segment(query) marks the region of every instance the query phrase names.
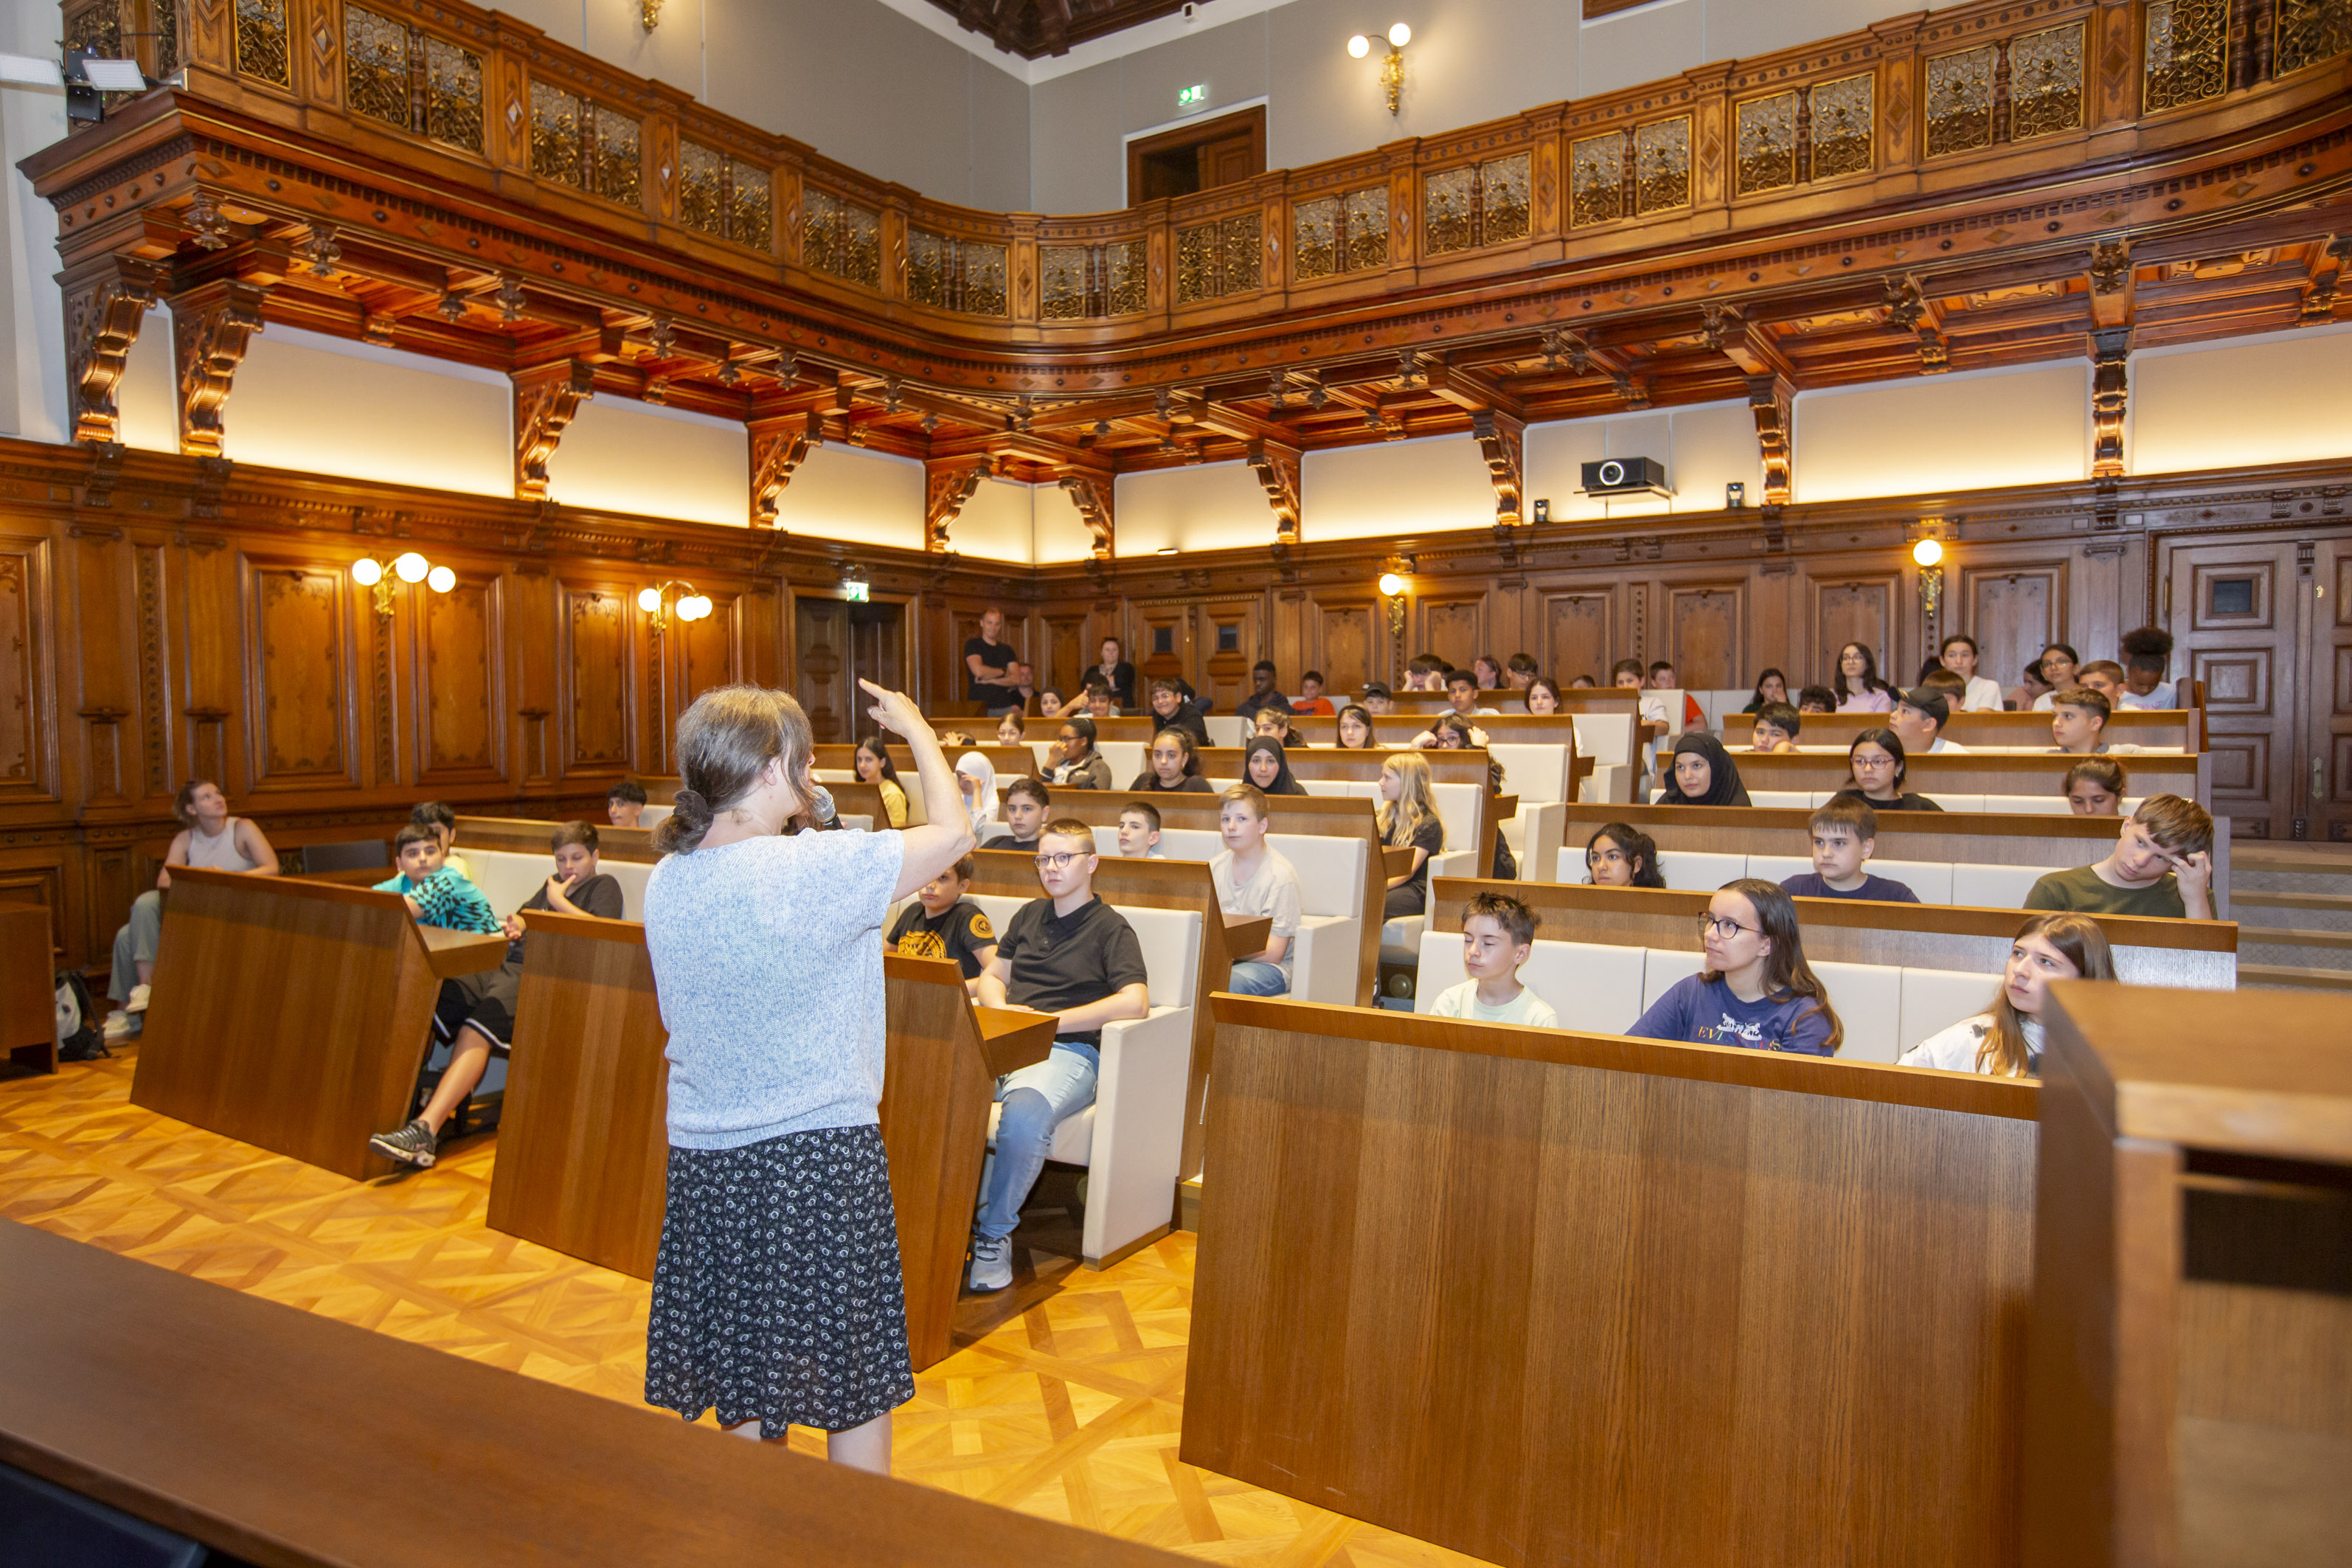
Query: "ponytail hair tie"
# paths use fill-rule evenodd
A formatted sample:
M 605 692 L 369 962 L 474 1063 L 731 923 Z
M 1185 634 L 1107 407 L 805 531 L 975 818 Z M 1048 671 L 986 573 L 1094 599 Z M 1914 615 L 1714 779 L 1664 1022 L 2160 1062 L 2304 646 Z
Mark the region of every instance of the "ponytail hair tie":
M 681 788 L 674 795 L 673 810 L 675 814 L 694 822 L 707 822 L 712 819 L 714 814 L 709 802 L 701 794 L 689 788 Z

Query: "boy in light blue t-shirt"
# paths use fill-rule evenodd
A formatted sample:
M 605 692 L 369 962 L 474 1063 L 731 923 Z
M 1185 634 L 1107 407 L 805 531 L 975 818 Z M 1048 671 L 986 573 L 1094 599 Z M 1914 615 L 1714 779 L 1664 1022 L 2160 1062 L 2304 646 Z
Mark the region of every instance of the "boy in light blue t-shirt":
M 394 841 L 401 874 L 375 886 L 375 889 L 401 893 L 414 916 L 421 924 L 486 934 L 498 932 L 503 928 L 487 897 L 465 876 L 446 865 L 441 839 L 433 827 L 413 823 L 401 828 Z

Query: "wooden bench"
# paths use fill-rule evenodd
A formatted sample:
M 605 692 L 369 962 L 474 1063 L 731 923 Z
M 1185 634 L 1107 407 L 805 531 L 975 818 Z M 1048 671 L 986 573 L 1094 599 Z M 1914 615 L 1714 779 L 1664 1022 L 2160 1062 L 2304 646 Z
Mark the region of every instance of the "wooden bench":
M 1181 1456 L 1192 1464 L 1498 1563 L 1628 1563 L 1809 1568 L 1826 1562 L 2013 1564 L 2038 1092 L 2030 1082 L 1221 995 Z
M 2063 793 L 2066 773 L 2082 757 L 2063 753 L 1979 753 L 1907 756 L 1906 791 L 1937 799 L 1948 810 L 2018 809 L 2007 803 L 1990 807 L 1986 797 L 2004 796 L 2047 803 L 2053 815 L 2066 812 Z M 1735 751 L 1732 756 L 1755 805 L 1780 806 L 1819 804 L 1851 784 L 1851 772 L 1845 752 L 1759 753 Z M 2210 806 L 2211 754 L 2137 753 L 2115 757 L 2128 773 L 2127 798 L 2135 800 L 2159 794 L 2174 794 Z
M 2004 748 L 2047 751 L 2052 744 L 2052 715 L 2048 710 L 2012 712 L 1953 712 L 1940 735 L 1972 749 Z M 2124 742 L 2192 754 L 2204 750 L 2203 710 L 2116 709 L 2105 727 L 2104 739 L 2110 743 Z M 1844 752 L 1863 731 L 1890 727 L 1886 714 L 1850 713 L 1804 714 L 1797 742 L 1801 749 L 1823 748 Z M 1725 714 L 1722 728 L 1725 744 L 1741 757 L 1753 743 L 1755 718 L 1748 713 Z
M 1175 1566 L 1185 1559 L 918 1485 L 876 1477 L 368 1331 L 12 1223 L 0 1222 L 0 1318 L 10 1325 L 11 1354 L 0 1360 L 0 1461 L 251 1563 L 275 1568 L 478 1568 L 487 1564 L 562 1563 L 568 1568 L 637 1568 L 649 1563 L 754 1563 L 787 1546 L 793 1563 L 817 1568 L 950 1563 L 981 1568 Z M 454 1500 L 464 1517 L 447 1523 L 435 1510 Z
M 497 967 L 505 958 L 507 938 L 421 926 L 397 894 L 295 878 L 263 878 L 176 867 L 166 910 L 131 1098 L 138 1106 L 358 1180 L 389 1173 L 394 1164 L 367 1148 L 371 1133 L 400 1126 L 410 1106 L 441 981 Z

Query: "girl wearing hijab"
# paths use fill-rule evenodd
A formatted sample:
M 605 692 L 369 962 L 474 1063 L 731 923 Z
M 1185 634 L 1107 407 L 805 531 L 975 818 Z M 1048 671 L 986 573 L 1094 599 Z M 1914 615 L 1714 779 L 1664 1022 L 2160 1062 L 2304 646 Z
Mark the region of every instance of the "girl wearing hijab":
M 1251 741 L 1245 749 L 1244 772 L 1246 781 L 1268 795 L 1303 795 L 1308 794 L 1291 773 L 1284 749 L 1278 742 L 1260 736 Z
M 1752 804 L 1736 765 L 1719 740 L 1703 732 L 1686 733 L 1675 742 L 1670 781 L 1654 800 L 1656 805 L 1723 805 L 1747 806 Z
M 954 764 L 965 810 L 974 834 L 982 837 L 996 810 L 995 775 L 992 764 L 977 751 L 964 752 Z

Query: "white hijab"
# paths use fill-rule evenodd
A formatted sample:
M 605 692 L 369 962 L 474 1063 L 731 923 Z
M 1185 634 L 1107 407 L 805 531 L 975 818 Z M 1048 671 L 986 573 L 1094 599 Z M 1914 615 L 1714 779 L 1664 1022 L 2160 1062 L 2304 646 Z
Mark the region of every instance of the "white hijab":
M 966 804 L 971 827 L 976 836 L 985 831 L 995 808 L 995 774 L 992 763 L 978 752 L 966 752 L 955 763 L 956 773 L 975 782 L 971 800 Z

